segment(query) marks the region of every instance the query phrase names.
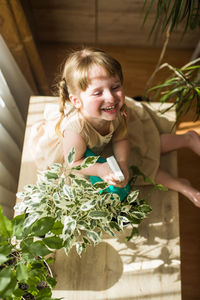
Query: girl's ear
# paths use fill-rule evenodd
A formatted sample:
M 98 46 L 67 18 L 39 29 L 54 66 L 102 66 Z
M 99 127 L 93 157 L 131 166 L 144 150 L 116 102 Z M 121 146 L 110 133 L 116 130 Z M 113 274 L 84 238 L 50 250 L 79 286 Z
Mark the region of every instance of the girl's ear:
M 72 103 L 77 109 L 81 108 L 81 102 L 79 98 L 78 97 L 71 94 L 70 93 L 69 98 Z

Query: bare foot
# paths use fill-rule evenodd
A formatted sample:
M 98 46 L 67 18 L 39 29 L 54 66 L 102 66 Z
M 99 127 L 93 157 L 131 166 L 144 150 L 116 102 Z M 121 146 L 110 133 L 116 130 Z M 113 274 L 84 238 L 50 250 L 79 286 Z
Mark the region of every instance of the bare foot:
M 200 207 L 200 192 L 197 191 L 191 194 L 191 198 L 189 198 L 194 204 L 195 206 Z
M 189 184 L 185 182 L 184 186 L 181 192 L 184 196 L 186 196 L 189 200 L 193 202 L 195 206 L 200 207 L 200 192 L 198 190 L 191 186 L 190 182 L 188 180 Z M 181 180 L 182 182 L 182 179 Z
M 180 182 L 181 182 L 186 185 L 191 186 L 191 184 L 189 180 L 184 178 L 179 178 Z
M 188 140 L 188 147 L 192 150 L 197 154 L 200 155 L 200 135 L 198 135 L 198 133 L 194 131 L 188 131 L 186 134 L 186 136 Z

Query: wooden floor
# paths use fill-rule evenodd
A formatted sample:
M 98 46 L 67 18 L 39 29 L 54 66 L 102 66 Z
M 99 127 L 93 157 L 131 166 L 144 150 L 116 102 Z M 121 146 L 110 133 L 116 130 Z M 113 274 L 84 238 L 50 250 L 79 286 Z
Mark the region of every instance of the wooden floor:
M 196 208 L 185 197 L 179 196 L 180 222 L 181 254 L 182 300 L 200 300 L 200 286 L 199 282 L 200 274 L 200 209 Z M 145 84 L 152 72 L 159 55 L 160 49 L 139 48 L 129 47 L 99 46 L 103 49 L 107 51 L 121 62 L 124 72 L 125 81 L 124 84 L 126 95 L 133 96 L 142 95 L 144 90 Z M 71 46 L 64 44 L 45 44 L 40 46 L 39 50 L 41 55 L 42 62 L 44 66 L 50 86 L 53 87 L 56 78 L 60 73 L 61 66 L 70 49 L 74 49 L 78 46 Z M 178 168 L 179 176 L 189 179 L 196 188 L 200 188 L 200 158 L 186 149 L 178 151 Z M 173 65 L 179 67 L 187 63 L 192 53 L 190 50 L 174 50 L 167 50 L 164 60 Z M 191 123 L 192 115 L 183 118 L 177 129 L 178 134 L 193 128 L 200 133 L 200 122 L 196 123 Z M 164 78 L 165 73 L 158 75 L 159 79 Z

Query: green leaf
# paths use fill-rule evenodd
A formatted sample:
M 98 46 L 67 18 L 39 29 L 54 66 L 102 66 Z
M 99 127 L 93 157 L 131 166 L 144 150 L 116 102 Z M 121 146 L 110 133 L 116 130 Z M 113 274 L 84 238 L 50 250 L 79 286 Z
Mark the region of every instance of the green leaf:
M 51 298 L 52 294 L 51 289 L 48 287 L 46 287 L 42 289 L 38 292 L 40 293 L 37 293 L 37 300 L 49 300 L 53 298 Z
M 106 182 L 100 181 L 102 182 L 96 182 L 93 186 L 95 189 L 99 189 L 103 190 L 107 188 L 109 186 Z
M 86 158 L 85 158 L 80 167 L 81 167 L 81 169 L 87 168 L 90 167 L 95 164 L 99 157 L 100 156 L 90 156 Z
M 60 235 L 62 233 L 64 225 L 60 222 L 62 221 L 56 221 L 53 225 L 53 227 L 49 230 L 56 235 Z
M 76 250 L 79 256 L 81 256 L 81 254 L 83 250 L 83 243 L 81 242 L 77 242 L 76 245 Z
M 126 237 L 126 241 L 130 241 L 133 237 L 134 236 L 139 234 L 138 229 L 134 227 L 133 226 L 130 236 Z
M 13 230 L 13 236 L 15 236 L 20 239 L 21 238 L 23 237 L 23 226 L 25 218 L 25 215 L 27 214 L 23 214 L 16 216 L 13 220 L 12 218 Z
M 55 278 L 48 276 L 47 275 L 46 281 L 47 279 L 47 283 L 51 286 L 49 287 L 54 288 L 55 287 L 57 282 L 56 282 Z
M 0 253 L 0 265 L 7 261 L 9 258 L 4 254 Z
M 152 208 L 148 205 L 146 204 L 144 204 L 140 206 L 140 211 L 144 212 L 146 214 L 150 213 L 151 211 L 152 213 Z
M 176 94 L 180 91 L 181 91 L 185 88 L 187 87 L 185 86 L 182 86 L 172 89 L 160 98 L 160 102 L 164 102 L 168 101 L 170 97 L 174 97 L 174 94 Z
M 15 275 L 12 271 L 11 268 L 7 268 L 2 269 L 0 273 L 0 297 L 4 297 L 12 296 L 14 291 L 15 290 L 17 285 L 17 281 Z
M 49 265 L 53 263 L 54 262 L 54 258 L 52 257 L 47 257 L 49 258 L 45 259 L 45 262 Z
M 162 184 L 155 184 L 154 186 L 154 190 L 167 191 L 168 191 L 168 188 L 163 186 Z
M 109 223 L 111 228 L 118 231 L 119 233 L 122 229 L 121 228 L 116 221 L 112 221 Z
M 91 187 L 91 183 L 87 180 L 83 178 L 74 178 L 73 181 L 73 183 L 75 183 L 79 186 L 85 188 L 90 188 Z
M 29 276 L 29 272 L 26 265 L 24 263 L 20 262 L 17 266 L 16 271 L 16 276 L 18 281 L 24 283 L 26 283 L 27 279 L 28 281 Z
M 54 237 L 47 237 L 43 239 L 43 241 L 49 248 L 54 249 L 61 249 L 63 247 L 63 243 L 61 238 L 53 236 Z
M 49 172 L 45 173 L 45 177 L 48 179 L 58 179 L 58 174 L 48 171 Z
M 94 207 L 95 207 L 96 203 L 97 204 L 96 200 L 92 200 L 92 201 L 85 202 L 80 206 L 80 210 L 85 211 L 87 211 Z
M 8 237 L 11 237 L 12 235 L 13 229 L 12 222 L 3 214 L 3 210 L 1 206 L 0 207 L 0 235 Z
M 137 190 L 132 192 L 128 195 L 127 200 L 127 201 L 130 205 L 130 203 L 136 202 L 139 196 L 139 190 Z
M 141 223 L 141 219 L 137 217 L 135 217 L 131 215 L 127 215 L 127 219 L 129 220 L 131 224 L 140 224 Z M 144 218 L 144 215 L 143 216 Z
M 7 256 L 10 254 L 12 250 L 12 246 L 8 244 L 3 244 L 5 245 L 0 245 L 0 253 Z
M 73 189 L 72 187 L 65 184 L 63 187 L 64 196 L 65 194 L 69 199 L 73 199 L 73 191 L 72 193 Z
M 33 237 L 29 237 L 21 241 L 20 246 L 22 250 L 22 252 L 26 252 L 27 251 L 28 252 L 29 247 L 33 242 Z
M 46 246 L 43 241 L 37 241 L 33 243 L 29 246 L 29 252 L 34 255 L 38 256 L 42 256 L 43 257 L 53 252 L 49 250 Z
M 11 280 L 12 273 L 11 268 L 5 268 L 1 270 L 0 275 L 0 295 L 2 296 L 1 292 L 5 290 L 8 285 L 10 284 Z
M 24 224 L 24 228 L 26 228 L 32 225 L 38 218 L 39 217 L 38 214 L 34 213 L 36 214 L 31 214 L 25 219 Z
M 65 239 L 70 236 L 71 236 L 74 231 L 76 227 L 76 220 L 75 220 L 70 216 L 65 216 L 63 221 L 64 225 L 63 230 L 63 234 L 65 238 Z
M 5 236 L 0 236 L 0 244 L 7 244 L 8 242 L 8 238 Z
M 21 297 L 24 295 L 24 291 L 22 289 L 18 288 L 16 288 L 14 292 L 14 294 L 15 298 L 12 299 L 16 300 L 20 300 L 24 298 Z
M 101 211 L 95 210 L 97 211 L 93 211 L 89 212 L 88 217 L 92 218 L 93 219 L 102 219 L 107 217 L 108 215 L 108 213 L 103 211 Z
M 44 217 L 40 219 L 36 221 L 35 221 L 31 228 L 32 235 L 37 236 L 42 236 L 49 232 L 53 226 L 54 222 L 54 219 L 51 217 Z
M 64 249 L 67 256 L 69 252 L 73 245 L 73 239 L 70 237 L 68 237 L 64 242 Z
M 94 231 L 88 231 L 87 234 L 88 238 L 92 240 L 95 245 L 99 243 L 101 240 L 98 234 Z
M 115 234 L 111 229 L 110 227 L 105 225 L 106 226 L 103 226 L 104 231 L 108 233 L 109 234 L 114 237 L 115 235 Z
M 121 211 L 125 213 L 128 213 L 132 207 L 132 205 L 124 205 L 123 207 L 122 205 Z
M 74 161 L 75 157 L 75 148 L 73 147 L 69 153 L 67 157 L 67 161 L 68 165 L 72 165 Z

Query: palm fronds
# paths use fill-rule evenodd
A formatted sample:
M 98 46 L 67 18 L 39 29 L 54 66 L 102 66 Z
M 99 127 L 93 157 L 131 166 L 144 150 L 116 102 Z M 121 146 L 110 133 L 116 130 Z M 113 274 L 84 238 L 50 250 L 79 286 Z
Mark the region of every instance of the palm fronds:
M 162 64 L 159 68 L 158 71 L 162 69 L 167 68 L 172 72 L 172 75 L 166 80 L 162 83 L 151 88 L 147 91 L 147 95 L 153 100 L 162 102 L 160 103 L 172 102 L 172 104 L 167 110 L 168 110 L 175 106 L 177 114 L 177 122 L 181 116 L 187 113 L 190 109 L 193 104 L 195 108 L 194 122 L 200 119 L 200 65 L 196 63 L 200 62 L 200 57 L 179 69 L 172 66 L 167 63 Z M 165 109 L 162 113 L 166 113 Z
M 156 27 L 160 26 L 159 22 L 160 20 L 162 25 L 161 30 L 163 33 L 167 27 L 170 26 L 170 33 L 172 33 L 177 26 L 185 20 L 185 24 L 184 33 L 189 29 L 193 29 L 200 25 L 200 0 L 172 0 L 174 1 L 168 0 L 145 0 L 144 3 L 143 9 L 147 9 L 146 10 L 145 16 L 143 22 L 144 25 L 150 13 L 154 6 L 156 6 L 156 16 L 154 22 L 150 31 L 150 37 L 154 31 Z

